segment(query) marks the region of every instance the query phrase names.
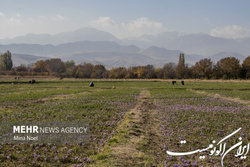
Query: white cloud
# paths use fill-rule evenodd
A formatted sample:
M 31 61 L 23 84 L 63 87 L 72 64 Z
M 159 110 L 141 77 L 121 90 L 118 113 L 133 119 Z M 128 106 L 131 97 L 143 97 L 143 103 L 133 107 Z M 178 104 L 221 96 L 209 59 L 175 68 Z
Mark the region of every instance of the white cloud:
M 166 29 L 162 23 L 150 20 L 145 17 L 139 18 L 125 23 L 123 22 L 120 23 L 115 21 L 109 17 L 101 17 L 96 20 L 88 22 L 87 20 L 79 21 L 77 18 L 76 20 L 72 19 L 67 19 L 67 17 L 60 14 L 49 15 L 41 16 L 42 15 L 34 16 L 29 16 L 21 15 L 16 13 L 15 15 L 11 16 L 0 17 L 0 23 L 1 27 L 0 32 L 0 39 L 5 38 L 11 38 L 17 36 L 24 35 L 30 33 L 37 33 L 35 34 L 44 33 L 54 34 L 57 33 L 71 31 L 79 28 L 88 26 L 96 28 L 113 34 L 120 38 L 124 38 L 140 36 L 146 34 L 154 35 L 166 31 Z
M 160 22 L 150 21 L 148 18 L 144 17 L 133 20 L 127 23 L 118 23 L 113 20 L 109 17 L 101 17 L 96 20 L 90 22 L 89 25 L 92 27 L 105 31 L 109 32 L 121 38 L 131 37 L 140 36 L 146 34 L 153 35 L 161 33 L 166 31 L 166 28 Z
M 22 15 L 18 13 L 17 12 L 16 17 L 21 17 Z
M 215 37 L 219 37 L 232 39 L 236 39 L 248 37 L 250 36 L 250 30 L 240 26 L 236 25 L 230 25 L 228 26 L 222 27 L 218 27 L 211 30 L 210 35 L 214 36 Z
M 22 21 L 16 18 L 12 17 L 8 19 L 8 23 L 14 25 L 20 24 L 21 22 Z
M 76 29 L 75 25 L 69 20 L 64 17 L 60 15 L 37 16 L 27 17 L 16 14 L 15 15 L 8 17 L 7 16 L 0 18 L 0 26 L 1 24 L 0 33 L 0 39 L 7 38 L 12 38 L 17 36 L 24 35 L 30 33 L 37 33 L 35 34 L 46 33 L 53 34 L 62 32 L 69 31 Z
M 5 14 L 1 12 L 0 13 L 0 17 L 6 16 L 5 15 Z
M 114 19 L 113 21 L 110 17 L 100 17 L 96 20 L 91 22 L 91 24 L 96 25 L 98 25 L 104 27 L 119 26 L 115 23 Z
M 148 18 L 142 17 L 144 18 L 139 18 L 127 24 L 126 27 L 131 34 L 134 35 L 141 34 L 141 35 L 145 34 L 149 34 L 152 35 L 160 33 L 166 31 L 166 29 L 162 24 L 162 23 L 150 21 L 149 22 Z
M 63 15 L 57 14 L 56 17 L 57 20 L 61 21 L 65 20 L 65 17 L 61 16 Z

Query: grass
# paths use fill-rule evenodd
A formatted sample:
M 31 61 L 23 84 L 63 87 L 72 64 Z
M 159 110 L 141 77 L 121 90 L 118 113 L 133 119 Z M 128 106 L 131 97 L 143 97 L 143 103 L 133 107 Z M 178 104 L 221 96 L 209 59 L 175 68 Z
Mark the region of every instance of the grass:
M 218 94 L 222 96 L 227 97 L 237 98 L 243 100 L 250 100 L 250 89 L 246 89 L 242 88 L 244 89 L 236 89 L 220 90 L 206 90 L 204 91 L 210 93 L 214 94 Z
M 85 145 L 61 144 L 0 144 L 0 166 L 50 166 L 54 164 L 58 166 L 67 166 L 77 164 L 83 166 L 97 164 L 102 165 L 102 163 L 111 164 L 108 160 L 112 154 L 110 147 L 113 147 L 129 139 L 126 129 L 127 120 L 131 117 L 126 113 L 135 106 L 139 94 L 142 89 L 148 89 L 151 93 L 151 97 L 154 102 L 155 111 L 160 124 L 157 128 L 162 132 L 158 142 L 154 144 L 155 151 L 151 158 L 158 161 L 150 160 L 150 163 L 157 162 L 157 166 L 191 165 L 195 166 L 211 166 L 215 164 L 220 167 L 221 157 L 211 157 L 211 159 L 199 160 L 199 155 L 195 155 L 179 157 L 168 156 L 165 150 L 182 151 L 188 151 L 206 147 L 213 139 L 217 140 L 227 135 L 240 127 L 243 128 L 240 134 L 243 138 L 244 143 L 248 142 L 250 132 L 249 125 L 250 108 L 246 105 L 221 99 L 214 97 L 208 97 L 204 94 L 198 94 L 190 90 L 191 89 L 249 101 L 250 97 L 250 90 L 248 82 L 222 82 L 186 81 L 184 86 L 178 84 L 173 86 L 170 82 L 137 80 L 135 81 L 131 80 L 127 81 L 119 80 L 94 80 L 95 88 L 88 88 L 89 80 L 67 80 L 45 79 L 40 78 L 36 84 L 27 84 L 28 79 L 21 80 L 21 83 L 10 84 L 15 80 L 3 78 L 0 83 L 0 121 L 24 121 L 29 120 L 40 121 L 87 120 L 90 124 L 90 143 Z M 233 154 L 229 154 L 225 160 L 225 164 L 229 166 L 245 166 L 248 161 L 233 157 Z M 147 151 L 148 147 L 151 143 L 147 141 L 142 141 L 137 148 L 141 151 Z M 237 138 L 232 138 L 227 144 L 233 144 L 237 142 Z M 179 142 L 184 139 L 188 142 L 184 146 Z M 122 127 L 118 133 L 116 133 L 118 127 Z
M 136 89 L 127 89 L 121 88 L 111 89 L 112 86 L 107 87 L 107 83 L 101 84 L 94 88 L 88 88 L 88 82 L 60 82 L 56 83 L 52 81 L 51 83 L 47 81 L 32 85 L 26 84 L 21 84 L 16 87 L 17 92 L 6 92 L 6 95 L 1 96 L 0 105 L 0 121 L 3 122 L 6 120 L 11 121 L 25 121 L 29 120 L 36 121 L 52 121 L 75 120 L 79 119 L 88 121 L 90 124 L 91 133 L 90 144 L 81 146 L 79 145 L 72 145 L 54 144 L 50 145 L 46 144 L 42 145 L 36 144 L 32 145 L 22 144 L 0 144 L 0 163 L 4 166 L 12 165 L 17 166 L 31 164 L 31 166 L 45 166 L 51 164 L 65 165 L 87 163 L 91 161 L 88 157 L 97 153 L 104 144 L 107 143 L 113 132 L 122 119 L 126 111 L 134 106 L 136 102 L 136 96 L 140 91 Z M 63 95 L 74 94 L 66 98 L 52 99 L 44 101 L 38 101 L 44 98 L 49 98 L 54 95 Z M 8 87 L 13 88 L 13 85 L 9 84 L 0 84 L 1 91 Z M 16 93 L 21 91 L 26 93 Z

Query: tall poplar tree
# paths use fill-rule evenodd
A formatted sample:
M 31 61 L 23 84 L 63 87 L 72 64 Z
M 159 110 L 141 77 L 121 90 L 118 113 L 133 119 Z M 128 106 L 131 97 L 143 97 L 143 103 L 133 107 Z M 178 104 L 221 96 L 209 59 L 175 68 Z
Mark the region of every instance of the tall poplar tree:
M 180 53 L 179 58 L 178 64 L 176 70 L 176 72 L 177 78 L 181 79 L 184 78 L 186 66 L 185 68 L 185 60 L 184 53 Z
M 4 71 L 11 70 L 11 69 L 13 65 L 11 57 L 12 56 L 10 52 L 8 50 L 7 52 L 1 55 L 0 56 L 0 70 Z

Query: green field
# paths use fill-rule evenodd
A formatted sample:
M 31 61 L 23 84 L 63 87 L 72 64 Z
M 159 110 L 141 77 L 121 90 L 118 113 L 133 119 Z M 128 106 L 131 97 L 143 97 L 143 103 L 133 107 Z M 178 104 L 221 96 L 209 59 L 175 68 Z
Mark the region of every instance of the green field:
M 117 166 L 217 166 L 221 166 L 221 156 L 209 156 L 207 152 L 198 153 L 191 155 L 177 157 L 168 155 L 166 151 L 186 152 L 207 147 L 214 140 L 219 140 L 241 127 L 241 131 L 227 141 L 228 146 L 236 144 L 240 135 L 244 144 L 249 143 L 250 93 L 250 82 L 216 82 L 194 81 L 185 81 L 185 85 L 172 85 L 169 81 L 131 80 L 95 80 L 93 88 L 88 87 L 89 80 L 70 80 L 44 79 L 40 78 L 36 84 L 28 84 L 26 80 L 14 81 L 1 78 L 0 85 L 0 121 L 58 121 L 85 120 L 90 123 L 90 142 L 84 145 L 66 144 L 0 144 L 0 166 Z M 235 149 L 224 158 L 224 166 L 250 166 L 250 160 L 234 157 Z M 202 155 L 207 155 L 203 161 L 198 157 Z M 186 140 L 187 144 L 180 144 L 180 140 Z M 126 146 L 134 151 L 125 150 Z

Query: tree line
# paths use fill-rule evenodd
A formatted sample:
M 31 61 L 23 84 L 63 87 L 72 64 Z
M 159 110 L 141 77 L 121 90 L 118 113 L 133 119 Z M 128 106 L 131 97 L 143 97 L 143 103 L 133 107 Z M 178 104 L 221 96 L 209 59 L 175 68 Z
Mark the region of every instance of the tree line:
M 130 79 L 152 79 L 156 78 L 163 79 L 250 79 L 250 55 L 245 59 L 241 65 L 240 62 L 237 58 L 233 57 L 228 57 L 220 59 L 217 63 L 213 63 L 211 59 L 205 58 L 197 62 L 193 66 L 189 67 L 185 62 L 185 57 L 183 53 L 180 54 L 178 63 L 169 63 L 165 64 L 162 68 L 156 68 L 152 65 L 140 66 L 135 66 L 127 68 L 123 67 L 119 67 L 113 68 L 109 70 L 105 68 L 105 66 L 100 64 L 96 65 L 89 63 L 84 63 L 76 65 L 74 61 L 68 61 L 64 62 L 60 59 L 56 58 L 45 60 L 41 60 L 37 61 L 34 65 L 29 67 L 22 65 L 16 67 L 12 67 L 13 65 L 11 58 L 11 53 L 8 51 L 0 56 L 0 75 L 18 75 L 22 76 L 29 75 L 35 75 L 54 76 L 62 78 L 103 78 L 124 79 L 122 78 Z

